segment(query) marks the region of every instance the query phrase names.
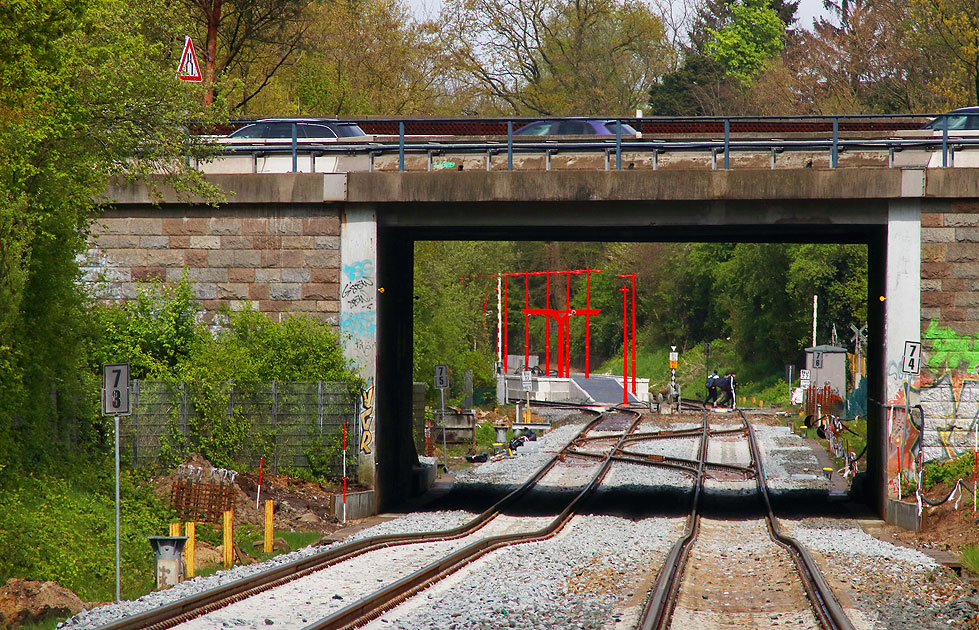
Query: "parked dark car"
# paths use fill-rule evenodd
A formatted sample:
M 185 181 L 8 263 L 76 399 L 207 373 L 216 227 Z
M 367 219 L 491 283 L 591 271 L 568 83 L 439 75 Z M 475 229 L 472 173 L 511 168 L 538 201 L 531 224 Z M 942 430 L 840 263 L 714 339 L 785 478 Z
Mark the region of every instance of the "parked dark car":
M 366 135 L 357 123 L 328 119 L 262 119 L 235 131 L 227 137 L 231 140 L 245 140 L 250 141 L 273 140 L 278 141 L 292 139 L 293 122 L 296 126 L 296 135 L 298 140 L 333 140 L 339 138 L 362 137 Z
M 530 123 L 514 131 L 514 135 L 544 136 L 549 135 L 616 135 L 616 121 L 608 119 L 566 119 L 562 120 L 547 120 Z M 636 131 L 630 124 L 622 123 L 620 132 L 624 135 L 637 135 Z
M 974 106 L 957 109 L 942 115 L 938 116 L 921 128 L 923 129 L 941 132 L 946 120 L 948 127 L 948 131 L 979 130 L 979 107 Z

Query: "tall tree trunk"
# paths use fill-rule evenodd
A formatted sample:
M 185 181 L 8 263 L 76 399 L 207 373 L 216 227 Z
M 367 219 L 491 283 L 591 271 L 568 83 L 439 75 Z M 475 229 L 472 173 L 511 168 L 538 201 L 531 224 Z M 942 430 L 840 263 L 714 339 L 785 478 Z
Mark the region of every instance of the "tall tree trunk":
M 209 105 L 213 103 L 216 62 L 217 36 L 219 23 L 220 23 L 223 0 L 213 0 L 209 8 L 205 8 L 205 12 L 207 20 L 207 34 L 205 64 L 205 73 L 204 80 L 206 81 L 205 104 Z

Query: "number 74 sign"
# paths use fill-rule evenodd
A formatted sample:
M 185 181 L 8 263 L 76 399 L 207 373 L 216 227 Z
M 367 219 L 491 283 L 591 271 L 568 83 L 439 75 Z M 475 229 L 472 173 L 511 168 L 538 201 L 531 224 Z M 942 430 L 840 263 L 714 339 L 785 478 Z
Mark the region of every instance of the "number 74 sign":
M 130 366 L 127 362 L 119 364 L 104 364 L 103 369 L 102 416 L 114 416 L 131 415 L 131 407 L 129 381 Z

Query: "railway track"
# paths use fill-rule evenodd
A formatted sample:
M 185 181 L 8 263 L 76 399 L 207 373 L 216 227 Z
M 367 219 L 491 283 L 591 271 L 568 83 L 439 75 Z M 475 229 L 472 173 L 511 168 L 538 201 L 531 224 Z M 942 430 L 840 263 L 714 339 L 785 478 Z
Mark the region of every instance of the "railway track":
M 745 588 L 746 593 L 764 588 L 755 582 L 768 577 L 783 584 L 787 573 L 779 567 L 772 568 L 773 558 L 780 554 L 790 561 L 812 613 L 812 619 L 796 618 L 795 623 L 831 630 L 852 630 L 853 626 L 812 558 L 801 544 L 781 532 L 771 507 L 762 457 L 752 428 L 742 412 L 738 412 L 742 427 L 722 432 L 710 431 L 708 412 L 704 411 L 697 462 L 685 464 L 690 471 L 696 463 L 696 479 L 690 502 L 690 510 L 683 536 L 672 547 L 645 604 L 639 623 L 641 630 L 665 630 L 679 623 L 676 627 L 704 626 L 705 618 L 697 616 L 695 609 L 705 608 L 690 592 L 700 593 L 700 600 L 708 600 L 711 595 L 704 587 L 710 580 L 707 575 L 717 576 L 716 557 L 709 557 L 708 562 L 691 567 L 690 558 L 703 530 L 707 531 L 707 537 L 756 541 L 762 528 L 779 551 L 773 555 L 769 549 L 753 557 L 755 569 L 742 570 L 736 578 L 740 583 L 729 582 L 732 588 Z M 709 437 L 720 434 L 729 435 L 742 433 L 748 441 L 748 451 L 759 498 L 764 506 L 764 524 L 746 522 L 733 525 L 723 522 L 704 522 L 701 516 L 701 505 L 709 468 L 717 465 L 708 462 Z M 771 604 L 773 596 L 780 600 L 775 605 L 791 603 L 791 594 L 786 595 L 783 587 L 777 587 L 778 595 L 762 593 L 760 597 Z M 763 612 L 765 606 L 749 603 L 744 612 Z M 682 601 L 684 618 L 676 620 L 674 614 Z M 724 607 L 720 612 L 730 617 L 735 611 Z M 737 560 L 743 563 L 750 555 Z M 752 583 L 744 584 L 744 579 L 750 579 Z
M 459 540 L 478 532 L 523 498 L 549 474 L 570 458 L 592 463 L 575 452 L 590 432 L 605 428 L 615 433 L 598 438 L 615 443 L 588 483 L 547 526 L 528 532 L 502 534 L 483 538 L 458 549 L 402 579 L 308 626 L 312 628 L 356 627 L 485 554 L 505 546 L 552 537 L 568 522 L 577 506 L 589 496 L 607 472 L 612 461 L 611 457 L 621 445 L 621 441 L 638 427 L 642 415 L 630 409 L 616 409 L 602 413 L 589 409 L 583 410 L 597 414 L 562 451 L 556 454 L 522 485 L 474 518 L 456 528 L 435 532 L 381 535 L 348 543 L 314 555 L 140 614 L 127 617 L 101 627 L 102 630 L 168 629 L 185 624 L 208 614 L 291 583 L 349 560 L 383 549 L 425 543 L 442 543 Z

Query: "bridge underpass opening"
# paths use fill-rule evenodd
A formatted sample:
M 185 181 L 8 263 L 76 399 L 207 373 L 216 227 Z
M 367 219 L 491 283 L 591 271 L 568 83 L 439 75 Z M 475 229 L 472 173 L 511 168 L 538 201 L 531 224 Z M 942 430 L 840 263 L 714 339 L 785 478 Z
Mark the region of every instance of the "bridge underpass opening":
M 867 259 L 865 302 L 868 343 L 866 347 L 867 437 L 865 486 L 859 498 L 879 511 L 886 485 L 884 431 L 875 418 L 874 405 L 883 398 L 883 315 L 880 298 L 885 282 L 886 225 L 871 224 L 719 225 L 650 226 L 620 225 L 502 227 L 494 224 L 449 226 L 432 224 L 407 226 L 386 224 L 384 212 L 378 212 L 378 285 L 384 288 L 378 315 L 378 345 L 377 488 L 381 507 L 396 505 L 411 493 L 411 470 L 418 452 L 425 454 L 412 423 L 412 381 L 426 383 L 429 403 L 439 404 L 432 382 L 434 364 L 447 362 L 438 358 L 437 334 L 429 335 L 420 349 L 415 346 L 419 324 L 414 319 L 420 301 L 425 303 L 426 330 L 435 318 L 444 318 L 442 330 L 453 329 L 444 323 L 467 314 L 481 321 L 474 354 L 496 355 L 496 279 L 489 274 L 510 273 L 505 290 L 509 323 L 506 347 L 517 366 L 506 360 L 508 373 L 522 366 L 525 353 L 539 355 L 541 364 L 548 363 L 543 318 L 531 322 L 529 341 L 524 331 L 527 319 L 513 304 L 514 299 L 523 307 L 543 306 L 547 275 L 527 276 L 520 272 L 587 270 L 591 266 L 553 256 L 554 251 L 585 243 L 597 249 L 653 249 L 662 244 L 850 244 L 863 249 Z M 631 307 L 620 288 L 630 286 L 631 279 L 615 277 L 627 270 L 619 260 L 601 273 L 592 273 L 592 299 L 605 310 L 590 322 L 590 333 L 607 342 L 611 329 L 617 338 L 617 353 L 597 353 L 591 348 L 590 372 L 598 369 L 602 361 L 617 366 L 620 379 L 623 367 L 622 345 L 623 315 L 626 321 L 628 347 L 631 341 Z M 497 251 L 508 242 L 552 251 L 544 255 L 538 269 L 508 269 L 498 260 L 487 266 L 453 266 L 452 248 L 460 252 Z M 444 312 L 431 309 L 430 286 L 419 279 L 419 273 L 456 278 L 460 295 L 473 292 L 465 309 L 447 296 L 437 296 L 436 303 L 445 302 Z M 585 365 L 581 337 L 586 324 L 582 321 L 572 333 L 572 372 L 583 373 Z M 557 273 L 550 277 L 563 305 L 567 305 L 565 275 Z M 638 377 L 668 384 L 668 374 L 652 374 L 640 366 Z M 641 301 L 654 284 L 639 274 L 637 292 Z M 584 293 L 572 279 L 572 306 L 580 308 Z M 430 250 L 439 250 L 438 269 L 419 266 L 432 259 Z M 696 346 L 701 353 L 704 345 L 677 338 L 680 351 Z M 627 348 L 624 367 L 628 378 L 632 371 L 631 348 Z M 550 371 L 555 371 L 556 339 L 551 339 Z M 839 343 L 849 345 L 850 328 L 838 331 Z M 726 368 L 716 357 L 701 367 Z M 805 367 L 802 350 L 791 363 Z M 464 373 L 452 372 L 452 381 L 461 383 Z M 820 333 L 817 344 L 829 343 L 828 334 Z M 702 377 L 697 398 L 704 398 Z M 829 312 L 831 305 L 823 303 L 821 313 Z M 811 301 L 806 311 L 804 317 L 811 317 Z M 578 282 L 583 285 L 586 274 L 580 274 Z

